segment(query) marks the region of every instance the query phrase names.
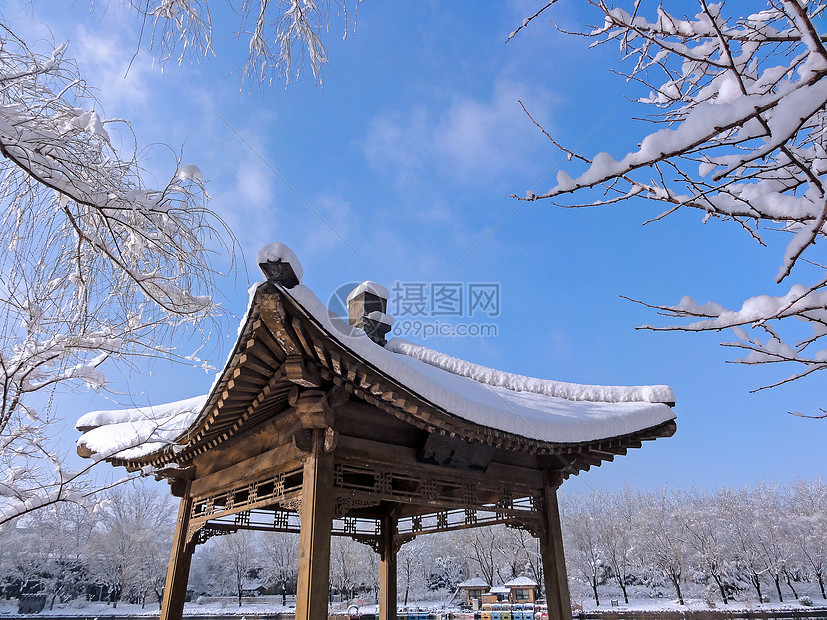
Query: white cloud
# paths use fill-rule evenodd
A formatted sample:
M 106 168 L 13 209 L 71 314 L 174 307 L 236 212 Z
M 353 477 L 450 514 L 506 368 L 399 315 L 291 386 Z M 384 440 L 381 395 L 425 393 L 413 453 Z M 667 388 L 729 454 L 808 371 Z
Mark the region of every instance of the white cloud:
M 109 115 L 121 115 L 145 106 L 149 96 L 151 79 L 158 73 L 152 66 L 151 60 L 143 53 L 138 53 L 133 59 L 135 43 L 131 37 L 109 28 L 105 35 L 79 24 L 70 42 L 70 53 L 76 60 L 81 71 L 91 86 L 97 90 L 98 95 Z
M 144 107 L 154 84 L 149 83 L 153 76 L 160 77 L 160 71 L 152 67 L 152 59 L 147 53 L 136 53 L 140 36 L 137 29 L 140 25 L 134 11 L 120 3 L 93 4 L 87 11 L 74 11 L 68 2 L 38 11 L 40 4 L 10 0 L 4 18 L 16 33 L 38 52 L 47 53 L 56 45 L 68 40 L 67 57 L 76 61 L 81 74 L 89 86 L 101 101 L 107 116 L 123 117 Z
M 246 208 L 259 209 L 272 207 L 274 200 L 273 173 L 257 163 L 241 164 L 236 172 L 236 186 L 238 198 L 244 201 Z
M 548 108 L 550 97 L 539 88 L 532 89 L 522 83 L 498 78 L 489 99 L 483 100 L 467 97 L 457 98 L 441 110 L 430 110 L 422 106 L 412 108 L 405 113 L 383 114 L 372 121 L 365 147 L 365 154 L 372 166 L 384 172 L 391 168 L 402 182 L 413 180 L 424 174 L 435 174 L 469 184 L 495 182 L 516 173 L 533 169 L 536 165 L 533 155 L 542 143 L 541 135 L 521 109 L 518 100 L 522 100 L 540 122 L 547 118 L 543 111 Z

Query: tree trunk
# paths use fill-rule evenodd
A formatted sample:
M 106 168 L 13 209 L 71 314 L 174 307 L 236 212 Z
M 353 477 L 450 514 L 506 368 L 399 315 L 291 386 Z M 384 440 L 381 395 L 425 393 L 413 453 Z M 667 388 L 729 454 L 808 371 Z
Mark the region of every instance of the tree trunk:
M 762 596 L 760 584 L 760 576 L 753 572 L 751 575 L 751 580 L 752 584 L 756 590 L 758 597 L 759 604 L 762 602 Z
M 822 598 L 827 599 L 827 593 L 825 593 L 825 586 L 822 573 L 818 572 L 820 573 L 817 573 L 818 580 L 822 595 Z
M 625 583 L 625 579 L 619 576 L 620 575 L 616 572 L 618 582 L 622 591 L 625 603 L 628 605 L 629 603 L 626 586 Z
M 670 574 L 670 578 L 675 588 L 678 599 L 680 605 L 685 605 L 681 590 L 680 585 L 680 576 L 675 576 L 674 574 Z
M 728 598 L 722 581 L 719 575 L 713 573 L 713 578 L 718 586 L 724 605 L 728 604 Z
M 779 602 L 783 602 L 783 597 L 782 592 L 780 586 L 780 576 L 778 573 L 774 574 L 774 583 L 776 587 L 777 593 L 779 598 Z
M 596 605 L 597 606 L 599 607 L 598 586 L 596 577 L 594 577 L 590 580 Z
M 785 568 L 784 572 L 785 580 L 787 584 L 791 590 L 795 599 L 799 598 L 795 589 L 793 585 L 792 586 L 792 581 L 790 576 L 787 570 Z
M 286 591 L 287 583 L 286 578 L 282 578 L 282 606 L 286 608 L 286 595 L 287 597 Z

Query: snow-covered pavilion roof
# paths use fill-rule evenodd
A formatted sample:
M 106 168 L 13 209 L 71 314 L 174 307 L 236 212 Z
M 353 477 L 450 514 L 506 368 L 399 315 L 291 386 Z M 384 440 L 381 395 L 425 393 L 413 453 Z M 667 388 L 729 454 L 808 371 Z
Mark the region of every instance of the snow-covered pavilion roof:
M 166 404 L 115 410 L 94 411 L 83 415 L 77 422 L 75 427 L 84 434 L 78 439 L 78 446 L 98 459 L 116 456 L 124 461 L 141 457 L 166 448 L 188 430 L 201 411 L 207 399 L 207 395 L 203 395 Z
M 631 387 L 582 385 L 532 378 L 483 367 L 395 337 L 383 348 L 337 317 L 331 317 L 325 306 L 310 289 L 301 285 L 286 291 L 337 339 L 364 359 L 434 404 L 466 420 L 513 434 L 549 442 L 574 443 L 624 435 L 674 419 L 674 414 L 668 404 L 675 401 L 674 393 L 666 386 L 639 386 Z
M 214 421 L 244 357 L 244 347 L 255 337 L 271 343 L 280 339 L 262 327 L 262 307 L 276 303 L 288 307 L 294 321 L 302 321 L 306 328 L 285 326 L 299 334 L 311 329 L 330 346 L 358 361 L 359 366 L 439 412 L 455 426 L 477 429 L 476 439 L 503 435 L 537 444 L 565 445 L 598 442 L 634 435 L 653 428 L 663 429 L 645 440 L 674 433 L 673 391 L 666 386 L 605 386 L 573 384 L 518 375 L 482 366 L 394 337 L 383 348 L 363 332 L 332 314 L 310 289 L 300 284 L 288 289 L 269 281 L 252 286 L 247 313 L 239 328 L 239 338 L 223 372 L 219 374 L 207 395 L 161 406 L 91 412 L 81 417 L 76 426 L 83 433 L 78 442 L 79 454 L 135 466 L 172 461 L 199 440 Z M 340 355 L 323 356 L 313 353 L 316 364 Z M 236 431 L 243 420 L 238 420 L 230 432 Z M 335 374 L 335 362 L 327 372 Z M 306 351 L 312 351 L 312 345 L 305 343 Z M 304 343 L 310 336 L 297 338 Z

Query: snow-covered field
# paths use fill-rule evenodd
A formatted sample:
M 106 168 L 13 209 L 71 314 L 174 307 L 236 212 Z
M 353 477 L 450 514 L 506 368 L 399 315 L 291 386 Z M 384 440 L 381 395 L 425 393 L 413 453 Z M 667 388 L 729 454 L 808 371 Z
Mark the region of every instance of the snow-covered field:
M 142 608 L 140 604 L 119 603 L 116 609 L 103 603 L 80 601 L 74 601 L 64 605 L 55 605 L 53 610 L 46 609 L 39 615 L 48 616 L 74 616 L 92 618 L 114 615 L 128 617 L 157 617 L 159 610 L 158 604 L 148 604 Z M 294 613 L 294 605 L 283 606 L 274 602 L 258 603 L 244 603 L 240 608 L 234 599 L 229 598 L 217 602 L 199 603 L 186 603 L 184 616 L 250 616 L 269 615 L 281 612 Z M 597 608 L 592 600 L 582 602 L 583 611 L 616 611 L 620 610 L 665 611 L 710 610 L 709 606 L 701 599 L 687 599 L 682 607 L 676 600 L 663 599 L 630 599 L 629 606 L 621 602 L 616 606 L 611 605 L 614 599 L 606 598 Z M 761 604 L 737 601 L 724 606 L 718 602 L 716 609 L 736 614 L 741 611 L 808 609 L 795 602 L 774 602 Z M 423 601 L 409 601 L 408 609 L 460 612 L 458 608 L 451 606 L 445 607 L 442 601 Z M 0 601 L 0 616 L 17 616 L 17 601 Z M 378 610 L 375 604 L 357 604 L 361 614 L 375 614 Z M 331 608 L 331 614 L 346 614 L 348 605 L 344 603 L 334 603 Z M 813 609 L 822 609 L 827 619 L 827 601 L 813 597 Z

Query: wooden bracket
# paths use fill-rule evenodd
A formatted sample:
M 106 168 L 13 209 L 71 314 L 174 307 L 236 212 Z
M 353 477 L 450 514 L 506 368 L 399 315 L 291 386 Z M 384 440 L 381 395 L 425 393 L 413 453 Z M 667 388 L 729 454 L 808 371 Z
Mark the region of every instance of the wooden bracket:
M 333 428 L 329 427 L 325 430 L 324 443 L 324 452 L 334 452 L 338 441 L 338 434 Z
M 332 426 L 334 418 L 333 410 L 327 406 L 328 394 L 321 390 L 315 389 L 301 390 L 294 386 L 288 397 L 288 401 L 298 415 L 302 428 L 309 429 L 324 429 Z
M 324 452 L 334 452 L 338 441 L 338 434 L 332 427 L 312 427 L 302 429 L 293 434 L 292 439 L 293 445 L 301 452 L 307 454 L 311 452 L 313 448 L 314 436 L 315 432 L 321 432 L 316 429 L 325 428 L 321 438 L 323 445 L 322 447 Z
M 184 481 L 193 480 L 195 477 L 195 466 L 179 467 L 176 464 L 172 463 L 153 471 L 156 480 L 166 479 L 171 480 L 179 480 Z
M 186 495 L 189 482 L 189 479 L 169 479 L 170 486 L 170 490 L 171 494 L 175 497 L 184 498 Z
M 289 356 L 299 354 L 301 350 L 294 338 L 285 327 L 287 320 L 285 309 L 278 293 L 260 295 L 259 307 L 261 319 L 272 337 L 283 351 Z
M 307 362 L 305 358 L 299 355 L 288 355 L 284 361 L 283 366 L 287 380 L 299 386 L 311 388 L 316 388 L 321 387 L 323 383 L 321 375 L 315 367 L 311 367 Z

